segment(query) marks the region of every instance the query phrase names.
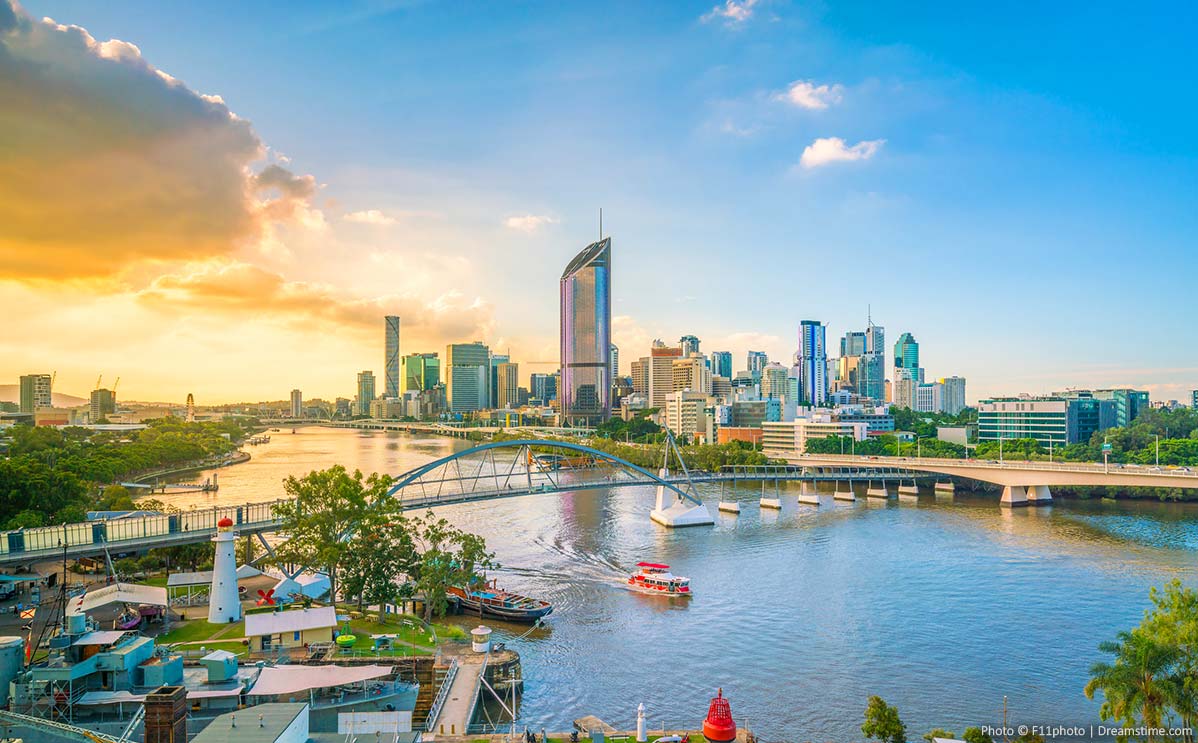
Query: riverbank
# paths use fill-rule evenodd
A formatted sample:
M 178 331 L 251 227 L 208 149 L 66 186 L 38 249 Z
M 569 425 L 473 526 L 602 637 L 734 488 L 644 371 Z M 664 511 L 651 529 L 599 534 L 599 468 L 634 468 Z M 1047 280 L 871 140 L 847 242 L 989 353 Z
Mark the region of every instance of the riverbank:
M 141 484 L 148 480 L 156 479 L 212 469 L 218 469 L 251 461 L 251 455 L 243 450 L 238 450 L 234 455 L 216 460 L 208 460 L 189 464 L 184 466 L 168 468 L 153 471 L 131 478 L 125 481 Z

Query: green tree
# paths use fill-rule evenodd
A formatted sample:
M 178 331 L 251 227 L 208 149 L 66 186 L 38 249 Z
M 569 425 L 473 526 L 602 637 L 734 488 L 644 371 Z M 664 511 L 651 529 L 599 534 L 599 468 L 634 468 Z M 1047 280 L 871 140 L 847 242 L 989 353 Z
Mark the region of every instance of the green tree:
M 961 739 L 968 743 L 993 743 L 992 737 L 981 728 L 976 726 L 966 728 Z
M 497 567 L 492 553 L 487 552 L 485 542 L 481 537 L 459 530 L 443 518 L 438 519 L 430 510 L 425 517 L 410 519 L 414 527 L 411 532 L 420 553 L 420 559 L 414 566 L 415 587 L 423 595 L 425 603 L 424 620 L 430 622 L 434 615 L 443 616 L 448 608 L 448 589 L 454 586 L 469 587 L 481 581 L 484 571 Z
M 1177 578 L 1161 589 L 1154 587 L 1149 591 L 1153 607 L 1146 612 L 1138 631 L 1175 652 L 1172 676 L 1179 686 L 1177 698 L 1173 700 L 1173 709 L 1183 721 L 1183 728 L 1189 729 L 1198 717 L 1198 590 L 1184 587 Z M 1193 741 L 1193 733 L 1186 733 L 1184 740 Z
M 934 739 L 938 738 L 943 739 L 956 739 L 955 733 L 941 728 L 934 728 L 934 729 L 924 734 L 923 739 L 929 743 L 933 743 Z
M 869 697 L 864 715 L 865 720 L 861 727 L 862 733 L 865 737 L 878 740 L 884 743 L 906 743 L 906 728 L 900 719 L 898 709 L 889 705 L 879 696 L 874 695 Z
M 281 530 L 288 539 L 276 548 L 277 561 L 321 570 L 328 575 L 330 582 L 330 595 L 334 601 L 338 595 L 338 576 L 351 544 L 351 539 L 366 517 L 370 508 L 384 499 L 391 482 L 390 477 L 377 473 L 365 478 L 359 470 L 351 474 L 340 464 L 327 469 L 312 472 L 301 478 L 289 477 L 284 481 L 284 490 L 291 499 L 275 505 L 275 512 L 282 520 Z
M 385 615 L 385 604 L 401 597 L 411 596 L 413 592 L 410 582 L 399 583 L 400 578 L 413 573 L 418 559 L 409 521 L 402 516 L 393 501 L 387 500 L 367 515 L 350 541 L 343 566 L 342 591 L 345 596 L 356 596 L 359 610 L 367 603 L 379 605 L 378 622 L 383 622 Z
M 1126 727 L 1134 727 L 1141 723 L 1146 727 L 1159 728 L 1166 711 L 1182 699 L 1181 685 L 1169 672 L 1179 656 L 1175 648 L 1160 643 L 1140 630 L 1119 632 L 1117 640 L 1100 643 L 1099 649 L 1114 656 L 1113 662 L 1098 662 L 1091 667 L 1091 678 L 1083 690 L 1087 698 L 1093 699 L 1096 692 L 1101 691 L 1104 698 L 1099 712 L 1103 720 L 1114 720 Z M 1150 734 L 1146 739 L 1150 743 L 1156 738 Z

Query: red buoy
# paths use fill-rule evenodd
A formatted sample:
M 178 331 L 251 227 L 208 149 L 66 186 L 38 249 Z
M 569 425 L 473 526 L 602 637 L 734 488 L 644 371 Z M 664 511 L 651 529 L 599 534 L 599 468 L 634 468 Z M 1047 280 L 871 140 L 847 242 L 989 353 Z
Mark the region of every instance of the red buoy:
M 713 743 L 729 743 L 735 740 L 737 732 L 735 723 L 733 721 L 728 700 L 722 697 L 722 687 L 717 691 L 717 697 L 711 699 L 707 716 L 703 723 L 702 730 L 704 737 Z

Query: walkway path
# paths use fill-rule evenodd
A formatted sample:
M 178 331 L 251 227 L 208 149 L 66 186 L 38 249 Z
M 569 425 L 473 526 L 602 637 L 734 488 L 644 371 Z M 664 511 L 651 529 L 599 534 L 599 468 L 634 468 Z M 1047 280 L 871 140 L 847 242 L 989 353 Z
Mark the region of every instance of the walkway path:
M 447 735 L 461 735 L 465 732 L 475 705 L 480 676 L 484 668 L 482 655 L 475 658 L 463 657 L 444 704 L 431 732 Z

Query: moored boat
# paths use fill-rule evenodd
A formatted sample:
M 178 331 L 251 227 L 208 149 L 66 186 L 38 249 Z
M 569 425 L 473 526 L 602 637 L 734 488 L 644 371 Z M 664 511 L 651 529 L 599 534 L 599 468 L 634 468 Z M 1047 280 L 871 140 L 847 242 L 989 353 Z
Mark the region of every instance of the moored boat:
M 692 595 L 689 584 L 690 578 L 670 574 L 668 565 L 655 563 L 641 562 L 637 564 L 638 571 L 629 577 L 628 585 L 634 590 L 655 595 L 688 597 Z
M 492 616 L 513 621 L 533 621 L 549 615 L 553 610 L 552 604 L 547 601 L 527 597 L 497 588 L 496 582 L 492 580 L 480 588 L 449 587 L 448 594 L 466 612 Z

